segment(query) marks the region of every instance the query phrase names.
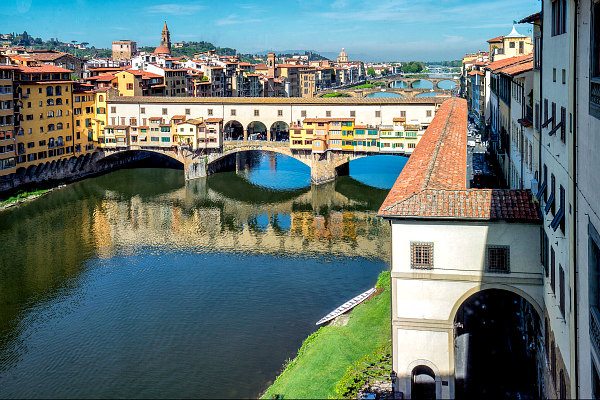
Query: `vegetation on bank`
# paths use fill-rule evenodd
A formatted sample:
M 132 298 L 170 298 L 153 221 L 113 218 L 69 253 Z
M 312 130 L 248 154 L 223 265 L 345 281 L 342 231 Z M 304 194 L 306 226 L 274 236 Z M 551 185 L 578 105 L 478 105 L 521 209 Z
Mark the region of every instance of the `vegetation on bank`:
M 367 83 L 351 87 L 351 89 L 370 89 L 378 87 L 385 87 L 387 83 L 374 81 L 375 82 L 367 82 Z
M 336 98 L 345 97 L 349 97 L 351 96 L 345 93 L 335 92 L 331 93 L 328 93 L 322 96 L 325 98 Z
M 391 327 L 390 323 L 391 301 L 390 274 L 388 270 L 379 275 L 377 286 L 381 291 L 377 296 L 358 306 L 350 314 L 347 325 L 343 326 L 330 325 L 322 327 L 305 340 L 296 357 L 288 362 L 282 372 L 264 394 L 262 398 L 337 398 L 356 394 L 370 376 L 368 372 L 373 365 L 385 365 L 391 344 Z M 377 366 L 376 370 L 380 371 L 383 369 Z
M 20 203 L 37 198 L 48 193 L 51 189 L 39 189 L 32 191 L 20 191 L 13 195 L 3 200 L 0 200 L 0 209 L 1 209 Z

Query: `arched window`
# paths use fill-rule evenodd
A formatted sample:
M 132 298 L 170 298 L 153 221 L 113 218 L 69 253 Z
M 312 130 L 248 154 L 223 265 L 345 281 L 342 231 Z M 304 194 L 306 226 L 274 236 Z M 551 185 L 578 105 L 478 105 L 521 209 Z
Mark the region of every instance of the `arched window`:
M 559 375 L 559 399 L 567 399 L 566 386 L 564 371 L 561 368 Z
M 53 106 L 55 104 L 53 99 L 47 99 L 47 105 L 49 106 Z
M 54 117 L 54 111 L 51 110 L 47 112 L 47 117 L 50 118 Z
M 56 103 L 54 104 L 58 105 L 62 105 L 63 103 L 61 98 L 57 98 L 56 101 Z
M 104 100 L 104 96 L 103 95 L 99 95 L 99 102 L 103 102 Z
M 423 365 L 419 365 L 412 370 L 411 385 L 411 399 L 436 399 L 436 388 L 435 373 L 430 367 Z
M 59 130 L 63 129 L 63 123 L 57 123 L 56 125 L 56 129 Z
M 48 128 L 49 133 L 50 131 L 54 131 L 55 130 L 55 126 L 54 124 L 50 124 L 49 123 Z
M 64 146 L 63 137 L 61 136 L 60 135 L 57 139 L 57 146 Z
M 60 96 L 62 94 L 62 90 L 61 86 L 56 86 L 55 89 L 55 95 Z
M 56 111 L 56 116 L 59 117 L 63 115 L 62 109 L 61 111 L 60 109 Z
M 48 146 L 49 148 L 53 148 L 55 145 L 55 139 L 53 138 L 49 138 L 48 141 Z
M 47 96 L 53 96 L 54 92 L 54 88 L 52 86 L 48 86 L 46 89 L 46 92 Z

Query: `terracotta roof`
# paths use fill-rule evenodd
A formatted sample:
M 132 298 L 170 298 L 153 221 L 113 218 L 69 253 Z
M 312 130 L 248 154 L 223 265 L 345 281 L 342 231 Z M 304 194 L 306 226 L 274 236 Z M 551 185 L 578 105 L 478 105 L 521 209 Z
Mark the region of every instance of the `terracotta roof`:
M 530 71 L 532 71 L 534 66 L 533 63 L 533 59 L 530 61 L 510 66 L 502 69 L 501 72 L 504 74 L 512 76 L 518 75 L 525 72 Z
M 0 70 L 15 70 L 20 69 L 16 66 L 12 65 L 0 65 Z
M 486 66 L 485 68 L 490 70 L 495 73 L 502 72 L 502 69 L 516 64 L 525 63 L 533 60 L 533 54 L 528 54 L 526 55 L 513 57 L 493 62 Z
M 470 76 L 478 75 L 481 76 L 485 75 L 482 71 L 476 70 L 472 70 L 474 71 L 471 71 L 467 74 Z
M 183 115 L 175 115 L 170 119 L 173 120 L 184 120 L 187 118 Z
M 221 118 L 208 118 L 204 120 L 207 123 L 219 123 L 223 121 L 223 119 Z
M 33 51 L 28 53 L 28 54 L 32 60 L 33 59 L 39 61 L 53 61 L 58 59 L 64 56 L 69 56 L 74 57 L 70 55 L 70 54 L 62 52 L 57 52 L 51 51 L 39 52 Z
M 160 46 L 156 47 L 153 53 L 153 54 L 158 55 L 166 55 L 170 54 L 170 51 L 168 47 L 164 46 Z
M 542 16 L 541 12 L 536 12 L 538 13 L 535 13 L 526 17 L 519 21 L 520 24 L 525 23 L 533 23 L 536 21 L 541 19 L 542 17 Z
M 444 102 L 403 169 L 396 182 L 379 210 L 379 215 L 390 218 L 425 219 L 506 220 L 539 223 L 540 218 L 530 191 L 522 190 L 480 189 L 467 189 L 466 183 L 467 161 L 467 104 L 464 99 L 452 98 Z
M 19 66 L 19 70 L 24 73 L 70 73 L 73 71 L 57 66 L 44 64 L 39 66 Z
M 150 116 L 149 121 L 162 121 L 163 118 L 161 117 L 151 117 Z
M 488 40 L 487 42 L 490 43 L 495 43 L 502 42 L 504 38 L 504 36 L 499 36 Z
M 304 121 L 305 122 L 309 123 L 314 122 L 353 122 L 356 120 L 353 118 L 305 118 Z

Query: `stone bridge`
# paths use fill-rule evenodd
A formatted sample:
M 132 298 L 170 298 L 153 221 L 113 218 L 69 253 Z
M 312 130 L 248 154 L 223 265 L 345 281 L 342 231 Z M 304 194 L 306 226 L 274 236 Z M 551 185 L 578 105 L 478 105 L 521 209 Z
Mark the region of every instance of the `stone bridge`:
M 141 148 L 137 146 L 132 146 L 105 153 L 106 157 L 125 152 L 141 151 L 160 154 L 176 160 L 183 165 L 185 174 L 186 180 L 201 178 L 225 170 L 238 170 L 243 169 L 247 161 L 246 153 L 252 151 L 270 152 L 284 155 L 293 158 L 309 167 L 311 172 L 311 183 L 317 185 L 333 181 L 338 176 L 349 175 L 349 161 L 372 155 L 379 155 L 379 153 L 328 151 L 324 153 L 312 153 L 312 151 L 292 150 L 289 146 L 289 142 L 265 141 L 241 141 L 226 141 L 221 151 L 208 152 L 200 151 L 191 151 L 185 148 L 175 149 Z M 403 152 L 398 152 L 397 155 L 407 155 Z

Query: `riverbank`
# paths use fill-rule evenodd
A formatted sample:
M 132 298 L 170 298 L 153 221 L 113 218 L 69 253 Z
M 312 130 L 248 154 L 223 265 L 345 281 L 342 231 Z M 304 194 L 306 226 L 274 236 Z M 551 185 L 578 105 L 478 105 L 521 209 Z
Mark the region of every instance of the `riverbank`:
M 38 189 L 31 191 L 22 191 L 15 194 L 3 200 L 0 200 L 0 211 L 17 206 L 23 203 L 35 200 L 49 193 L 55 189 Z
M 335 398 L 344 397 L 362 386 L 361 369 L 364 359 L 377 359 L 389 350 L 391 337 L 390 315 L 391 311 L 390 271 L 384 271 L 379 276 L 377 286 L 379 294 L 357 307 L 350 313 L 347 324 L 333 324 L 322 327 L 306 339 L 299 350 L 297 356 L 286 364 L 283 371 L 261 397 L 266 399 L 277 398 Z

